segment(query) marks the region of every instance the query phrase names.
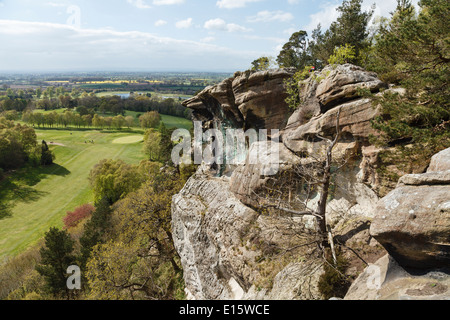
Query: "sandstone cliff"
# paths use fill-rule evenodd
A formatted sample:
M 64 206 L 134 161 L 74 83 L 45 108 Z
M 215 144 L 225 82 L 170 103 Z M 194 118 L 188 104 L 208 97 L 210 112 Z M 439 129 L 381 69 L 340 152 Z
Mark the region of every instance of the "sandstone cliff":
M 386 254 L 386 250 L 400 263 L 422 268 L 435 267 L 448 263 L 449 223 L 448 207 L 449 195 L 448 170 L 442 162 L 449 161 L 445 155 L 438 155 L 425 175 L 403 177 L 394 193 L 380 199 L 377 166 L 378 149 L 370 145 L 369 137 L 376 134 L 370 123 L 380 112 L 369 100 L 358 96 L 358 88 L 366 88 L 376 93 L 389 87 L 373 74 L 353 65 L 345 65 L 325 68 L 299 84 L 301 104 L 295 112 L 290 111 L 285 102 L 284 80 L 293 76 L 292 70 L 278 70 L 239 73 L 215 86 L 206 88 L 195 97 L 185 102 L 185 106 L 193 110 L 194 120 L 202 121 L 204 129 L 216 128 L 222 131 L 227 128 L 248 129 L 279 129 L 280 133 L 265 150 L 268 157 L 275 149 L 280 157 L 277 175 L 263 175 L 261 170 L 267 163 L 252 163 L 249 156 L 244 163 L 223 170 L 202 164 L 178 195 L 173 196 L 172 217 L 174 242 L 183 266 L 187 294 L 189 299 L 321 299 L 319 279 L 324 269 L 324 259 L 313 244 L 317 233 L 317 220 L 313 215 L 297 214 L 300 210 L 317 207 L 318 195 L 317 187 L 307 189 L 297 178 L 301 173 L 319 171 L 327 141 L 317 137 L 332 138 L 336 132 L 336 121 L 338 113 L 342 134 L 335 149 L 335 156 L 343 166 L 334 174 L 327 218 L 336 242 L 343 248 L 342 254 L 349 261 L 348 276 L 354 279 L 369 265 Z M 423 202 L 410 196 L 424 194 L 428 199 Z M 280 203 L 288 204 L 290 210 L 280 210 Z M 428 216 L 429 211 L 436 213 L 432 218 Z M 427 224 L 426 228 L 419 230 L 422 223 Z M 394 208 L 389 203 L 399 204 Z

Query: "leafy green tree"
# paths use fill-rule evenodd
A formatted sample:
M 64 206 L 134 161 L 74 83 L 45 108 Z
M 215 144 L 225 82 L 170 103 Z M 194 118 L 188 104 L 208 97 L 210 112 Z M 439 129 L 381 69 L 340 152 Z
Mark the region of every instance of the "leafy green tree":
M 154 176 L 138 190 L 130 194 L 115 205 L 114 219 L 117 223 L 113 229 L 111 240 L 95 247 L 87 265 L 87 277 L 91 291 L 90 298 L 95 299 L 179 299 L 184 297 L 182 275 L 178 257 L 173 245 L 171 230 L 171 206 L 172 196 L 181 189 L 184 181 L 180 180 L 176 172 L 161 172 L 157 170 Z
M 6 120 L 4 117 L 0 117 L 0 168 L 7 170 L 20 168 L 22 166 L 28 161 L 33 161 L 37 158 L 40 158 L 39 152 L 37 148 L 36 134 L 33 128 L 31 128 L 25 125 L 15 124 L 11 121 Z M 38 162 L 35 164 L 39 164 L 39 160 Z
M 346 44 L 343 46 L 335 48 L 334 52 L 330 57 L 328 60 L 328 63 L 333 65 L 338 64 L 343 64 L 347 63 L 351 61 L 356 58 L 355 51 L 355 50 L 353 46 Z
M 68 267 L 75 264 L 75 257 L 72 253 L 74 249 L 74 242 L 66 231 L 52 227 L 49 231 L 45 233 L 45 247 L 40 249 L 41 260 L 40 264 L 35 269 L 45 278 L 46 288 L 50 293 L 57 297 L 61 296 L 65 294 L 69 297 L 66 281 L 68 276 L 66 272 Z
M 271 58 L 263 56 L 255 60 L 251 63 L 252 65 L 251 70 L 254 71 L 264 71 L 269 69 L 271 65 Z
M 290 109 L 294 110 L 297 109 L 302 101 L 300 101 L 299 90 L 299 82 L 306 79 L 310 76 L 310 71 L 312 68 L 312 66 L 305 66 L 303 69 L 296 72 L 293 77 L 288 79 L 284 82 L 286 90 L 287 96 L 285 100 Z
M 144 114 L 139 117 L 139 121 L 142 128 L 156 128 L 160 125 L 161 119 L 161 118 L 160 114 L 156 111 L 151 111 Z
M 125 123 L 128 128 L 130 128 L 134 126 L 134 117 L 132 116 L 126 116 L 125 119 Z
M 128 164 L 121 160 L 103 159 L 90 171 L 89 180 L 90 184 L 93 189 L 94 196 L 97 201 L 103 198 L 105 198 L 112 204 L 126 196 L 128 193 L 137 189 L 143 181 L 141 176 L 137 174 L 138 171 L 136 167 Z
M 302 30 L 293 33 L 287 43 L 285 43 L 276 60 L 279 66 L 283 68 L 295 68 L 298 70 L 302 69 L 311 62 L 311 58 L 308 52 L 308 45 L 307 32 Z
M 41 98 L 42 94 L 42 90 L 41 88 L 37 88 L 35 92 L 36 93 L 36 97 L 39 99 Z
M 113 117 L 112 121 L 113 125 L 116 129 L 120 129 L 124 126 L 126 122 L 125 117 L 121 115 L 116 115 L 118 116 Z
M 144 146 L 143 144 L 144 151 L 148 156 L 150 161 L 157 161 L 161 160 L 161 156 L 160 158 L 161 152 L 160 153 L 161 145 L 161 136 L 159 132 L 157 130 L 153 129 L 147 129 L 144 135 Z

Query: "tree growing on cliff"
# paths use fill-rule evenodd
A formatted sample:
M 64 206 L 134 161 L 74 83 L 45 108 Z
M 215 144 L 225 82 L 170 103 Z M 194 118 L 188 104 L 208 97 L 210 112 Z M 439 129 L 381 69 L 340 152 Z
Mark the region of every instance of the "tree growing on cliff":
M 321 68 L 328 63 L 328 59 L 333 55 L 335 49 L 346 45 L 354 47 L 355 52 L 354 56 L 346 61 L 350 63 L 359 63 L 364 52 L 370 45 L 368 29 L 368 24 L 373 14 L 374 9 L 373 7 L 367 12 L 362 11 L 362 0 L 344 0 L 342 4 L 336 9 L 340 14 L 336 21 L 332 22 L 331 26 L 323 32 L 320 23 L 315 30 L 313 30 L 310 39 L 305 31 L 301 30 L 293 34 L 287 43 L 284 45 L 277 58 L 277 62 L 280 67 L 293 67 L 299 70 L 308 65 L 312 65 L 317 68 Z
M 272 64 L 273 64 L 272 59 L 274 58 L 264 56 L 255 60 L 250 64 L 252 64 L 251 71 L 264 71 L 270 69 Z
M 303 69 L 306 65 L 311 64 L 311 58 L 308 51 L 308 44 L 307 31 L 301 30 L 292 34 L 288 42 L 284 44 L 276 60 L 279 66 L 283 68 L 294 68 L 298 70 Z
M 312 154 L 307 156 L 313 159 L 312 163 L 308 165 L 299 164 L 294 166 L 293 170 L 295 177 L 283 182 L 284 185 L 290 185 L 295 179 L 295 183 L 304 192 L 303 199 L 296 197 L 294 202 L 290 188 L 288 193 L 278 190 L 279 186 L 275 185 L 268 190 L 268 194 L 263 195 L 265 198 L 266 208 L 278 210 L 285 213 L 296 216 L 315 216 L 317 224 L 317 231 L 315 239 L 309 244 L 316 243 L 324 254 L 329 249 L 335 265 L 337 264 L 337 256 L 334 243 L 334 239 L 329 225 L 327 225 L 327 204 L 330 198 L 330 194 L 335 186 L 333 184 L 333 178 L 337 171 L 346 164 L 345 159 L 336 159 L 333 152 L 341 137 L 340 117 L 341 111 L 339 107 L 336 113 L 336 121 L 334 137 L 324 137 L 318 134 L 313 138 L 324 142 L 324 157 L 314 157 Z M 318 194 L 318 201 L 314 208 L 309 202 L 316 191 Z M 278 198 L 273 198 L 271 194 L 278 194 Z M 300 211 L 299 206 L 303 208 Z
M 450 5 L 448 1 L 440 0 L 422 0 L 419 4 L 421 8 L 417 15 L 410 1 L 401 0 L 391 18 L 387 23 L 380 26 L 376 39 L 374 50 L 375 54 L 372 61 L 373 70 L 377 71 L 382 79 L 398 84 L 405 89 L 404 93 L 386 92 L 382 97 L 374 96 L 374 102 L 380 105 L 382 114 L 373 122 L 373 126 L 380 131 L 380 137 L 374 142 L 383 146 L 396 147 L 395 154 L 391 152 L 389 157 L 394 157 L 390 160 L 403 165 L 405 173 L 422 172 L 432 155 L 450 146 L 450 91 L 449 86 L 450 68 L 450 54 L 448 37 L 450 28 L 448 16 L 450 12 Z

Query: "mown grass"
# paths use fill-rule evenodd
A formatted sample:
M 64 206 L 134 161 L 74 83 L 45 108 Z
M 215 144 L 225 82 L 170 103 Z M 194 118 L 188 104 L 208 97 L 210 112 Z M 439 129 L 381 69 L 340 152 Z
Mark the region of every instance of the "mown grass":
M 55 162 L 52 166 L 35 168 L 29 167 L 14 172 L 0 182 L 0 202 L 3 206 L 3 216 L 0 214 L 0 261 L 9 256 L 14 256 L 37 243 L 51 226 L 61 227 L 63 218 L 67 212 L 84 203 L 92 203 L 93 197 L 88 181 L 88 176 L 92 167 L 102 159 L 121 159 L 128 163 L 138 163 L 145 158 L 142 149 L 142 142 L 123 144 L 112 143 L 115 139 L 126 140 L 130 136 L 138 136 L 143 132 L 139 130 L 116 131 L 78 130 L 36 129 L 39 141 L 43 140 L 63 145 L 52 145 L 51 147 L 56 156 Z

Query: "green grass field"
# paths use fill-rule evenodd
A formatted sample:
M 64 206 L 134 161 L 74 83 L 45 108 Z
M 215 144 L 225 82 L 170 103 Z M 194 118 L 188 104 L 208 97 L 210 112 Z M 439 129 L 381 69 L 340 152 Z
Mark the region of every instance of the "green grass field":
M 135 164 L 140 162 L 145 157 L 142 151 L 142 130 L 126 132 L 87 130 L 36 129 L 39 141 L 43 140 L 55 143 L 51 147 L 56 155 L 55 164 L 45 168 L 25 168 L 14 173 L 8 178 L 0 182 L 0 203 L 8 204 L 8 214 L 0 218 L 0 262 L 6 257 L 16 255 L 37 243 L 51 226 L 61 227 L 63 218 L 67 211 L 71 211 L 78 206 L 93 201 L 92 192 L 88 182 L 88 176 L 92 167 L 102 159 L 121 159 L 128 163 Z M 88 142 L 93 139 L 94 143 Z

